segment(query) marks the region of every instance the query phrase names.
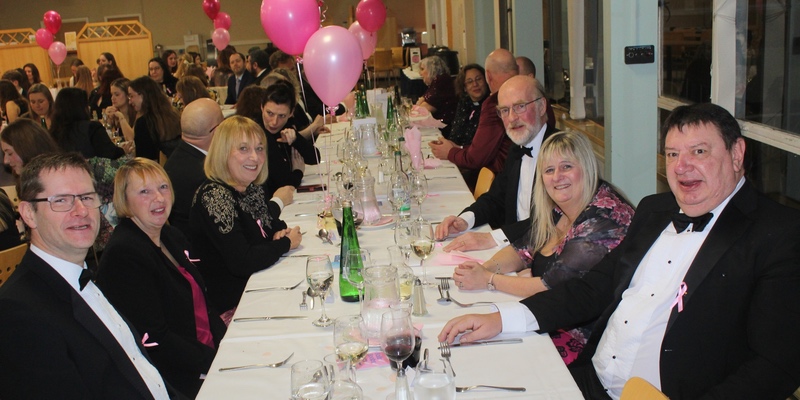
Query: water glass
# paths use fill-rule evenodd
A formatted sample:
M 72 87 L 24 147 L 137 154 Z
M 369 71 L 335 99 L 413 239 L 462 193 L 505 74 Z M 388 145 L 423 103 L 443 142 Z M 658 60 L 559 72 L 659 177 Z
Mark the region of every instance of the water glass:
M 291 370 L 291 387 L 292 399 L 301 400 L 326 400 L 330 391 L 331 381 L 328 369 L 323 365 L 322 361 L 316 360 L 303 360 L 292 365 Z
M 415 400 L 455 400 L 456 396 L 455 385 L 455 380 L 451 369 L 447 368 L 442 360 L 442 366 L 438 366 L 438 362 L 433 360 L 432 365 L 425 366 L 421 363 L 417 366 L 414 384 L 414 396 Z

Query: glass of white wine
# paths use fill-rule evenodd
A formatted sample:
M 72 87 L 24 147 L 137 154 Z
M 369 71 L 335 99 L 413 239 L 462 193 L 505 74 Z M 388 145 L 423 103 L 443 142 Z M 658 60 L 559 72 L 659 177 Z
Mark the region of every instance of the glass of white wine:
M 334 323 L 334 340 L 335 352 L 340 361 L 347 361 L 348 380 L 356 382 L 356 367 L 365 357 L 368 351 L 368 339 L 363 318 L 359 315 L 350 315 L 337 318 Z
M 325 304 L 325 299 L 333 280 L 333 273 L 330 258 L 326 255 L 320 256 L 311 256 L 307 258 L 306 275 L 309 285 L 314 292 L 319 296 L 320 300 L 322 314 L 320 318 L 311 323 L 319 327 L 329 326 L 333 321 L 326 315 Z
M 427 279 L 427 273 L 424 261 L 429 258 L 433 251 L 435 241 L 434 232 L 430 223 L 423 220 L 418 220 L 413 223 L 411 247 L 415 255 L 421 259 L 420 265 L 422 266 L 423 275 L 421 284 L 426 285 L 432 285 Z

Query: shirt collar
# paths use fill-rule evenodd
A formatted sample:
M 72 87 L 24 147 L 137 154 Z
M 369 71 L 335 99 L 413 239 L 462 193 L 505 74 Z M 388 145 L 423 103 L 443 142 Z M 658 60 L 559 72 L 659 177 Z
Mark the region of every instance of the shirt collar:
M 64 278 L 67 283 L 77 291 L 80 291 L 79 286 L 79 278 L 81 273 L 86 266 L 86 264 L 78 265 L 56 257 L 48 253 L 32 244 L 30 246 L 30 250 L 53 268 L 60 275 Z

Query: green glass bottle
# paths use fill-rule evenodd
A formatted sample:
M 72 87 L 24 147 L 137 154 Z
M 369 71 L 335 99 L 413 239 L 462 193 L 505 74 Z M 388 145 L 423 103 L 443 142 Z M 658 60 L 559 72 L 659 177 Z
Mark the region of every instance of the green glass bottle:
M 351 250 L 360 250 L 352 209 L 352 202 L 346 199 L 343 203 L 343 224 L 340 257 L 339 293 L 342 300 L 346 302 L 359 302 L 359 294 L 358 289 L 345 279 L 344 274 L 344 261 Z M 358 269 L 363 269 L 363 265 L 359 265 Z M 357 263 L 361 264 L 360 258 Z
M 387 134 L 391 136 L 396 135 L 398 127 L 398 122 L 396 116 L 393 96 L 389 96 L 387 100 L 386 126 Z

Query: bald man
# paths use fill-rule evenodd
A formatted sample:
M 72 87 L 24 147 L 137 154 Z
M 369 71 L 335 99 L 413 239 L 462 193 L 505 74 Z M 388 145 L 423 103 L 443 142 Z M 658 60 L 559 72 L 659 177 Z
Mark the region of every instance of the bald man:
M 527 57 L 523 56 L 519 56 L 515 58 L 519 69 L 519 75 L 526 75 L 532 78 L 536 78 L 536 67 L 532 60 Z M 555 114 L 552 107 L 548 99 L 545 99 L 546 103 L 546 109 L 548 120 L 555 128 L 556 122 Z
M 519 73 L 514 56 L 506 49 L 497 49 L 488 55 L 485 63 L 486 79 L 492 94 L 483 102 L 478 126 L 471 144 L 462 147 L 442 137 L 438 141 L 429 143 L 433 153 L 437 158 L 449 160 L 461 169 L 467 180 L 472 175 L 477 179 L 477 172 L 485 166 L 498 175 L 502 170 L 512 141 L 506 136 L 503 122 L 498 115 L 496 111 L 498 91 L 507 80 Z

